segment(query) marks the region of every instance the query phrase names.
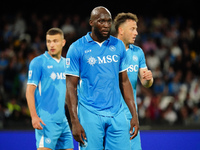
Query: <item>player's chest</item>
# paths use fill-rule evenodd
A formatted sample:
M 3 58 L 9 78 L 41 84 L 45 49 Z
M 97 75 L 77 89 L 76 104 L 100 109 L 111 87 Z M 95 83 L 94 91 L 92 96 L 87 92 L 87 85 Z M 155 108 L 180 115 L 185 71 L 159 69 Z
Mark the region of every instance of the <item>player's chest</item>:
M 89 47 L 85 47 L 82 54 L 82 61 L 84 65 L 89 66 L 98 66 L 105 65 L 116 64 L 120 63 L 120 53 L 118 49 L 114 46 L 113 45 L 107 46 L 102 46 L 94 45 L 96 46 Z
M 54 63 L 49 63 L 45 65 L 43 65 L 42 73 L 42 77 L 48 79 L 48 78 L 52 80 L 64 80 L 65 78 L 65 72 L 64 63 L 56 63 L 58 64 Z
M 129 65 L 128 69 L 127 70 L 128 73 L 133 73 L 138 74 L 140 64 L 139 63 L 139 57 L 136 55 L 132 53 L 128 53 L 127 56 L 127 61 Z

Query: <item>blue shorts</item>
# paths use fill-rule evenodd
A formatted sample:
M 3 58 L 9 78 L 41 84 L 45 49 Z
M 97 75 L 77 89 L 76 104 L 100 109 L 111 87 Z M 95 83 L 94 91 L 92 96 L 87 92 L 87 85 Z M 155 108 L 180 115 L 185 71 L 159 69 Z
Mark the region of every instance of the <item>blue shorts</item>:
M 140 134 L 139 130 L 137 136 L 133 139 L 131 141 L 131 150 L 142 150 L 141 143 Z
M 131 141 L 131 150 L 142 150 L 141 143 L 140 135 L 140 131 L 139 130 L 137 136 L 133 139 Z M 135 129 L 133 127 L 133 133 Z M 130 125 L 129 123 L 129 127 L 130 129 Z M 130 122 L 130 121 L 128 118 L 129 122 Z
M 101 149 L 108 150 L 126 150 L 130 149 L 130 142 L 129 135 L 130 137 L 129 130 L 129 122 L 126 118 L 125 113 L 122 111 L 115 116 L 111 117 L 98 115 L 93 113 L 88 110 L 83 106 L 79 103 L 78 112 L 79 120 L 85 131 L 87 140 L 85 141 L 85 145 L 81 144 L 80 145 L 80 149 L 83 150 L 103 150 Z
M 42 125 L 44 129 L 40 130 L 35 129 L 36 143 L 37 148 L 44 147 L 52 149 L 67 149 L 72 148 L 74 147 L 73 142 L 73 140 L 70 128 L 68 123 L 67 121 L 62 123 L 49 122 L 45 122 L 46 126 Z

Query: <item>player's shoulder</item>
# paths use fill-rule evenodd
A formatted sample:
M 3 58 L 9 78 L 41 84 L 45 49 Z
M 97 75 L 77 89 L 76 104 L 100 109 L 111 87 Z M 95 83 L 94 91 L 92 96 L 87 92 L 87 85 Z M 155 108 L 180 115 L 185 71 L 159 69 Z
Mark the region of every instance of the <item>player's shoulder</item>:
M 66 60 L 66 58 L 62 56 L 61 55 L 61 60 L 65 62 Z
M 117 38 L 113 36 L 110 36 L 110 40 L 112 44 L 123 44 L 123 42 Z
M 85 36 L 82 36 L 82 37 L 78 39 L 74 42 L 71 44 L 75 45 L 79 45 L 85 43 Z
M 69 49 L 77 49 L 77 50 L 81 48 L 85 43 L 86 42 L 85 37 L 86 36 L 82 36 L 82 37 L 73 42 L 70 46 Z
M 61 56 L 61 59 L 63 60 L 67 59 L 65 57 Z
M 38 62 L 38 63 L 42 61 L 43 61 L 44 57 L 43 59 L 43 54 L 42 54 L 38 56 L 37 56 L 34 58 L 33 58 L 31 62 Z
M 45 57 L 45 53 L 43 54 L 42 54 L 38 56 L 37 56 L 31 60 L 31 64 L 33 65 L 37 65 L 38 67 L 39 64 L 42 65 L 47 57 L 46 55 Z
M 143 53 L 143 52 L 142 48 L 133 44 L 130 44 L 129 47 L 131 50 L 137 51 L 141 53 Z
M 91 41 L 93 41 L 93 40 L 90 36 L 90 32 L 87 33 L 87 34 L 81 37 L 71 44 L 74 45 L 80 45 L 88 43 Z

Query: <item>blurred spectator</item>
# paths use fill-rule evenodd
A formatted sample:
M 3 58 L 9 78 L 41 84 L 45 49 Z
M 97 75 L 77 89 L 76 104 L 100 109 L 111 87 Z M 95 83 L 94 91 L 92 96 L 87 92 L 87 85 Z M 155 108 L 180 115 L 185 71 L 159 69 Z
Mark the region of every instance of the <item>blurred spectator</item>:
M 151 37 L 150 37 L 147 39 L 148 40 L 143 43 L 142 44 L 142 48 L 145 53 L 147 53 L 151 51 L 156 51 L 157 50 L 157 46 L 154 39 Z
M 163 34 L 164 34 L 163 39 L 162 37 L 161 42 L 165 47 L 170 48 L 172 46 L 173 40 L 171 36 L 171 33 L 167 30 L 165 30 Z
M 68 16 L 65 20 L 65 22 L 62 26 L 61 28 L 64 34 L 68 35 L 75 34 L 75 28 L 72 24 L 70 16 L 69 18 Z
M 6 57 L 5 52 L 1 52 L 0 55 L 0 74 L 3 75 L 5 69 L 8 65 L 9 62 L 7 58 Z
M 18 77 L 17 68 L 17 64 L 16 57 L 15 57 L 11 59 L 10 60 L 8 66 L 5 68 L 4 73 L 3 79 L 5 92 L 15 95 L 17 94 L 17 90 L 20 88 L 16 86 L 17 82 L 17 75 Z
M 14 37 L 20 37 L 24 32 L 25 34 L 26 29 L 26 25 L 25 21 L 22 16 L 22 13 L 20 12 L 18 13 L 17 13 L 15 22 L 13 28 L 13 33 Z
M 189 92 L 190 96 L 190 99 L 194 105 L 199 105 L 200 103 L 200 79 L 198 78 L 199 79 L 194 79 L 191 84 L 191 87 Z
M 147 117 L 151 120 L 155 122 L 155 123 L 159 121 L 161 117 L 161 111 L 159 107 L 159 106 L 161 99 L 161 95 L 154 95 L 151 97 L 151 101 L 149 107 L 147 109 Z
M 161 77 L 156 77 L 158 78 L 154 78 L 153 90 L 156 95 L 159 94 L 161 94 L 165 93 L 165 88 L 166 86 L 164 82 Z
M 177 71 L 173 79 L 171 79 L 173 80 L 169 82 L 168 87 L 168 94 L 173 96 L 177 96 L 175 95 L 179 92 L 181 84 L 182 73 L 179 69 L 179 71 Z
M 159 66 L 160 68 L 160 60 L 158 56 L 156 55 L 154 50 L 149 50 L 147 54 L 146 52 L 147 56 L 146 55 L 147 66 L 148 66 L 150 70 L 152 70 L 153 73 L 155 69 L 156 70 Z
M 174 97 L 170 96 L 166 96 L 162 98 L 161 101 L 160 106 L 159 106 L 162 111 L 162 116 L 164 120 L 165 121 L 169 123 L 171 125 L 175 123 L 177 121 L 178 117 L 175 111 L 174 110 L 174 105 L 173 105 L 175 100 Z
M 178 45 L 176 41 L 174 41 L 172 46 L 171 49 L 171 55 L 173 58 L 173 59 L 177 58 L 177 57 L 182 55 L 182 51 L 180 47 Z
M 191 123 L 192 124 L 199 125 L 200 123 L 200 108 L 199 110 L 198 106 L 195 105 L 192 109 L 192 113 L 193 112 L 191 116 L 190 115 Z
M 19 114 L 17 113 L 21 111 L 21 108 L 19 104 L 17 104 L 17 100 L 13 97 L 7 104 L 7 109 L 8 107 L 6 115 L 8 117 L 15 118 L 16 116 L 16 114 Z
M 158 46 L 158 48 L 155 52 L 155 54 L 160 58 L 158 59 L 162 62 L 160 63 L 163 63 L 163 61 L 166 56 L 168 52 L 167 47 L 166 49 L 166 45 L 165 47 L 162 43 L 159 43 Z

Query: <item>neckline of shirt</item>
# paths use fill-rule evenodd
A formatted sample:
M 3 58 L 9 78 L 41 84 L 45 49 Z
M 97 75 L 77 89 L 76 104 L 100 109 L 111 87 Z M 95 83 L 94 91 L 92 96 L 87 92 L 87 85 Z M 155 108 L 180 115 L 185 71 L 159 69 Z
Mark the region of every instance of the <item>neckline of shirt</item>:
M 102 45 L 105 41 L 105 40 L 101 42 L 102 43 L 95 41 L 93 42 L 96 42 L 101 48 Z
M 59 63 L 61 59 L 62 58 L 58 59 L 51 57 L 58 63 Z
M 52 57 L 48 52 L 47 50 L 45 53 L 47 57 L 54 59 L 57 63 L 59 63 L 61 59 L 62 58 L 59 59 Z

